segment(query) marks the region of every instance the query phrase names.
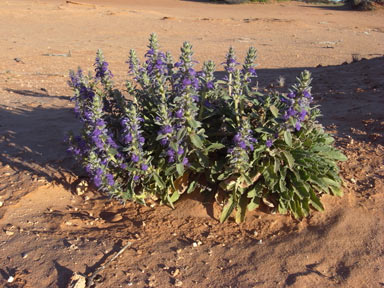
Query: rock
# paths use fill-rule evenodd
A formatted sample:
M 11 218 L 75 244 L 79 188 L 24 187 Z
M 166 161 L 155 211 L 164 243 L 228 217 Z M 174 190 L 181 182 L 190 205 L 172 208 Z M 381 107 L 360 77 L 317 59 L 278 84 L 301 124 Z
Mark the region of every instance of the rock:
M 67 287 L 68 288 L 85 288 L 86 286 L 86 279 L 83 275 L 76 273 L 74 273 L 71 278 L 70 281 L 70 282 Z
M 180 273 L 180 269 L 177 268 L 171 273 L 173 277 L 175 277 L 179 275 Z
M 110 221 L 111 222 L 113 223 L 121 221 L 123 218 L 121 214 L 118 214 L 114 215 Z
M 78 196 L 82 195 L 88 191 L 88 187 L 89 185 L 87 181 L 86 180 L 82 180 L 77 184 L 76 188 L 76 192 Z
M 14 281 L 14 277 L 13 276 L 9 276 L 8 280 L 7 281 L 8 283 L 12 283 Z

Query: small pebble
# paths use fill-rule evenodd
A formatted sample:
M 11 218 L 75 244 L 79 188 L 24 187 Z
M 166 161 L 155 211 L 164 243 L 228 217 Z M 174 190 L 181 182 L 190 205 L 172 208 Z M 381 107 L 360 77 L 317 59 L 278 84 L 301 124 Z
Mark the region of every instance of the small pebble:
M 0 207 L 2 207 L 4 203 L 3 201 L 0 201 Z
M 172 276 L 175 277 L 178 275 L 179 275 L 180 271 L 181 270 L 177 268 L 173 271 Z
M 7 279 L 8 283 L 12 283 L 14 281 L 14 277 L 13 276 L 9 276 L 8 281 Z
M 181 287 L 183 284 L 183 282 L 179 280 L 178 279 L 175 283 L 176 288 L 177 287 Z

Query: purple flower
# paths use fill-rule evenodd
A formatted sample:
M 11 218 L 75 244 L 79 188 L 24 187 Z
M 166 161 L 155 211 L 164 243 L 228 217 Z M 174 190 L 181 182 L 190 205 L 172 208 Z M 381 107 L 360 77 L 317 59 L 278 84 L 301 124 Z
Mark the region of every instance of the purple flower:
M 183 88 L 185 88 L 190 85 L 192 84 L 192 82 L 189 78 L 185 78 L 182 83 L 183 84 Z
M 101 127 L 103 127 L 105 125 L 105 121 L 102 119 L 97 119 L 96 124 L 96 126 Z
M 105 77 L 106 76 L 112 76 L 112 73 L 108 70 L 108 66 L 109 64 L 107 62 L 103 61 L 98 57 L 96 59 L 95 67 L 96 66 L 95 70 L 96 74 L 96 78 L 101 79 Z
M 124 136 L 124 142 L 127 144 L 131 143 L 133 139 L 133 138 L 131 134 L 128 134 Z
M 137 163 L 140 159 L 138 155 L 134 154 L 132 154 L 131 157 L 132 162 Z
M 168 162 L 172 163 L 176 160 L 174 158 L 175 156 L 175 151 L 171 148 L 169 148 L 166 153 L 168 157 Z
M 147 171 L 149 167 L 148 166 L 147 164 L 142 164 L 141 166 L 141 170 L 146 171 Z
M 296 95 L 294 92 L 290 92 L 287 96 L 288 98 L 293 99 L 297 96 Z
M 184 157 L 182 163 L 184 166 L 188 165 L 189 161 L 187 157 Z
M 266 142 L 266 146 L 269 148 L 272 146 L 273 142 L 271 139 L 268 139 Z
M 214 106 L 209 100 L 205 100 L 204 103 L 204 105 L 208 108 L 213 108 Z
M 137 175 L 135 175 L 133 178 L 134 181 L 137 181 L 141 178 Z
M 177 68 L 181 67 L 184 63 L 181 59 L 180 61 L 175 63 L 174 66 Z
M 249 68 L 248 72 L 253 76 L 257 76 L 257 74 L 255 68 L 251 67 L 252 68 Z
M 96 187 L 99 188 L 101 186 L 102 182 L 102 180 L 100 176 L 99 175 L 95 175 L 93 179 L 93 181 Z
M 180 146 L 178 149 L 177 153 L 178 155 L 182 155 L 184 152 L 184 148 Z
M 145 57 L 152 56 L 155 54 L 155 50 L 152 48 L 151 48 L 146 52 Z
M 300 131 L 301 127 L 301 125 L 300 121 L 297 121 L 295 125 L 295 129 L 298 131 Z
M 166 138 L 162 138 L 161 140 L 160 138 L 160 143 L 162 146 L 166 146 L 168 143 L 168 139 Z
M 172 157 L 176 156 L 175 155 L 175 154 L 174 150 L 170 148 L 170 149 L 167 150 L 167 156 Z
M 304 109 L 302 109 L 299 115 L 301 115 L 299 117 L 300 121 L 304 121 L 307 114 L 307 111 Z
M 312 99 L 312 97 L 309 91 L 305 90 L 303 91 L 303 95 L 305 98 Z
M 113 186 L 115 182 L 114 179 L 114 178 L 112 174 L 108 174 L 106 175 L 107 181 L 109 186 Z
M 104 148 L 104 144 L 102 140 L 97 136 L 93 135 L 95 136 L 92 136 L 92 139 L 97 148 L 102 149 Z
M 245 142 L 245 141 L 242 140 L 238 142 L 238 146 L 244 150 L 248 147 L 247 146 Z
M 192 95 L 192 98 L 194 102 L 199 102 L 200 99 L 198 95 Z
M 180 119 L 181 118 L 184 116 L 184 112 L 183 109 L 180 109 L 176 111 L 175 116 Z
M 211 90 L 214 89 L 214 85 L 212 81 L 210 81 L 206 83 L 206 85 L 207 89 Z
M 173 128 L 169 125 L 166 125 L 162 127 L 161 132 L 163 135 L 168 134 L 173 132 Z

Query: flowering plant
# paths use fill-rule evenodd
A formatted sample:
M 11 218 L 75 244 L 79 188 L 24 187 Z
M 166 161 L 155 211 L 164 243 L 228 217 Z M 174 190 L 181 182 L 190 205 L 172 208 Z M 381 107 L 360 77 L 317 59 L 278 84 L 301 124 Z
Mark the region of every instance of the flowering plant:
M 80 67 L 77 72 L 71 71 L 69 84 L 74 91 L 75 112 L 83 123 L 80 135 L 69 137 L 70 150 L 83 166 L 97 188 L 124 201 L 129 200 L 145 204 L 148 198 L 172 206 L 182 194 L 198 190 L 225 194 L 225 202 L 220 220 L 224 221 L 236 210 L 236 222 L 244 221 L 245 211 L 257 208 L 262 201 L 284 213 L 290 212 L 296 219 L 309 215 L 311 207 L 319 210 L 324 209 L 318 198 L 321 193 L 341 194 L 341 184 L 337 162 L 346 160 L 345 156 L 332 146 L 333 138 L 325 132 L 316 119 L 320 114 L 317 107 L 312 107 L 311 80 L 309 71 L 302 72 L 297 83 L 286 93 L 271 92 L 265 95 L 259 92 L 252 81 L 256 74 L 255 65 L 256 51 L 253 47 L 249 49 L 243 65 L 237 61 L 234 50 L 230 48 L 223 64 L 227 75 L 222 80 L 214 78 L 215 64 L 211 61 L 205 62 L 201 71 L 196 72 L 191 43 L 183 43 L 178 61 L 174 62 L 171 55 L 160 50 L 156 34 L 151 34 L 144 62 L 139 61 L 134 50 L 130 50 L 128 62 L 131 79 L 127 81 L 124 93 L 114 88 L 113 76 L 100 50 L 97 54 L 95 65 L 95 76 L 83 74 Z

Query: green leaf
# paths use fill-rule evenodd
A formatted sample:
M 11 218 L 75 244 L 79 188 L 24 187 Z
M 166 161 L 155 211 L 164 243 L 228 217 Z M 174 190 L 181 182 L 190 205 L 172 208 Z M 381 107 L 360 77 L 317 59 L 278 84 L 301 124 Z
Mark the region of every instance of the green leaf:
M 186 193 L 189 194 L 193 192 L 195 187 L 196 187 L 196 183 L 197 183 L 196 181 L 192 181 L 189 185 L 188 189 L 187 189 Z
M 236 217 L 235 219 L 237 224 L 239 224 L 244 221 L 245 217 L 245 215 L 247 208 L 247 204 L 248 200 L 246 196 L 247 195 L 242 195 L 242 196 L 237 206 Z
M 292 147 L 292 136 L 289 130 L 286 130 L 284 133 L 284 139 L 286 144 L 290 147 Z
M 283 154 L 285 159 L 286 159 L 288 165 L 290 169 L 294 169 L 293 168 L 295 162 L 293 157 L 290 152 L 286 151 L 282 151 Z
M 203 147 L 203 144 L 199 135 L 193 134 L 191 134 L 190 137 L 191 142 L 195 145 L 194 146 L 200 149 L 204 148 Z
M 337 150 L 331 150 L 331 151 L 319 153 L 319 154 L 323 155 L 328 158 L 340 161 L 345 161 L 349 159 L 341 152 Z
M 323 205 L 321 204 L 320 200 L 316 195 L 312 189 L 309 191 L 310 195 L 310 203 L 315 209 L 319 211 L 323 211 L 324 209 Z
M 334 138 L 328 135 L 327 136 L 325 139 L 325 142 L 323 142 L 327 145 L 331 145 L 334 141 Z
M 175 202 L 179 199 L 180 195 L 178 192 L 179 191 L 175 191 L 169 199 L 172 204 Z
M 280 160 L 277 156 L 274 160 L 274 170 L 273 170 L 275 174 L 279 174 L 278 173 L 280 170 Z
M 221 223 L 225 222 L 230 215 L 234 209 L 235 208 L 235 204 L 233 200 L 233 195 L 231 195 L 223 209 L 220 218 L 220 223 Z
M 322 177 L 321 179 L 327 184 L 331 186 L 338 187 L 340 187 L 340 183 L 337 182 L 331 179 L 326 177 Z
M 193 119 L 187 119 L 187 121 L 190 126 L 191 127 L 195 129 L 199 128 L 201 126 L 200 122 L 197 121 Z
M 212 143 L 211 145 L 207 147 L 207 151 L 213 151 L 222 149 L 226 147 L 226 146 L 220 143 Z
M 281 201 L 278 206 L 278 210 L 280 214 L 284 214 L 283 215 L 287 213 L 287 209 L 283 203 Z
M 160 189 L 164 189 L 166 185 L 165 184 L 158 174 L 156 172 L 154 173 L 153 174 L 153 178 L 155 179 L 156 183 L 160 188 Z
M 209 158 L 199 150 L 196 150 L 195 152 L 198 158 L 199 162 L 202 167 L 209 167 Z
M 278 117 L 279 113 L 278 107 L 277 109 L 275 105 L 272 105 L 268 108 L 270 108 L 270 110 L 272 113 L 274 117 Z
M 176 165 L 176 169 L 180 177 L 181 176 L 184 174 L 184 164 L 180 163 L 179 163 L 177 164 Z
M 343 193 L 340 187 L 330 186 L 330 190 L 331 190 L 333 195 L 341 197 L 342 195 L 343 197 Z
M 285 192 L 287 191 L 286 182 L 283 178 L 280 178 L 279 181 L 279 185 L 278 189 L 279 188 L 281 192 Z

